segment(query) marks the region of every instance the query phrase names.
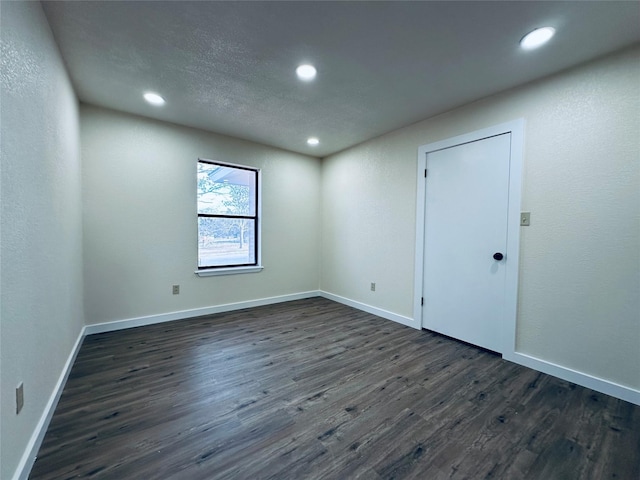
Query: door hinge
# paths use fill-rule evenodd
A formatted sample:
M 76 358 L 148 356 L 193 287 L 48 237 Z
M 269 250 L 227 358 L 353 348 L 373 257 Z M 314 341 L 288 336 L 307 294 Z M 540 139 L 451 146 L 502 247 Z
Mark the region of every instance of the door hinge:
M 424 297 L 422 297 L 421 300 L 421 306 L 425 305 L 424 304 Z
M 425 169 L 424 172 L 424 176 L 426 179 L 427 175 L 427 169 Z

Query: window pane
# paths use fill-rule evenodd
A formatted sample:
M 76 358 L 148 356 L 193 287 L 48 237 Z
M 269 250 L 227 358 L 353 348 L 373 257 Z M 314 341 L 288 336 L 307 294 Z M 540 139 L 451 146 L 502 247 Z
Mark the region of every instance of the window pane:
M 198 257 L 198 267 L 256 264 L 255 253 L 255 221 L 247 219 L 208 218 L 200 217 L 198 221 L 199 234 Z
M 224 215 L 255 215 L 256 181 L 257 175 L 256 171 L 206 163 L 198 162 L 198 180 L 197 203 L 198 213 Z

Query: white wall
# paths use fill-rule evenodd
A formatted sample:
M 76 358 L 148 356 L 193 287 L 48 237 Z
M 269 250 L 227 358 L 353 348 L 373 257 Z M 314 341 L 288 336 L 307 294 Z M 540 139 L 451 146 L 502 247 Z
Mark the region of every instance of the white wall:
M 640 390 L 640 49 L 636 48 L 469 105 L 385 135 L 325 159 L 322 174 L 323 220 L 321 289 L 360 302 L 405 316 L 412 317 L 415 240 L 416 156 L 419 146 L 518 118 L 526 119 L 522 210 L 532 212 L 531 225 L 521 231 L 520 287 L 517 326 L 517 351 L 621 385 Z M 371 281 L 377 282 L 376 293 L 368 290 Z
M 212 133 L 83 105 L 81 109 L 81 135 L 83 172 L 85 312 L 88 324 L 120 320 L 317 290 L 319 281 L 320 199 L 320 160 Z M 196 194 L 196 163 L 198 157 L 262 168 L 263 259 L 264 271 L 256 273 L 201 278 L 194 274 L 197 264 Z M 172 283 L 181 285 L 180 295 L 172 295 Z
M 77 101 L 39 2 L 2 2 L 1 31 L 0 118 L 1 128 L 1 249 L 0 367 L 1 387 L 0 478 L 8 479 L 12 477 L 49 400 L 83 326 L 82 281 L 81 175 L 79 153 L 78 112 Z M 24 381 L 25 405 L 19 416 L 15 412 L 15 387 Z

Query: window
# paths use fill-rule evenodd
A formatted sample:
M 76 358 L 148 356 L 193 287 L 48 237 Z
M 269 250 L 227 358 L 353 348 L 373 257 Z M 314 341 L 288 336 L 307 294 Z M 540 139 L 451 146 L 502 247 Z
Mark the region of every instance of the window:
M 260 179 L 260 170 L 254 168 L 199 159 L 198 163 L 197 176 L 198 253 L 198 274 L 212 275 L 226 273 L 235 273 L 260 270 L 260 227 L 259 223 L 260 203 L 259 189 Z

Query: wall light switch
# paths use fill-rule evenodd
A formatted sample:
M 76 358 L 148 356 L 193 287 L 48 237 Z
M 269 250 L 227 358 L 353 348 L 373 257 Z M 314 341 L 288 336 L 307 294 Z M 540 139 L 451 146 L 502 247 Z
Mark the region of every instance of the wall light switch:
M 523 226 L 530 226 L 530 212 L 521 212 L 521 221 L 520 225 Z
M 16 414 L 19 414 L 22 409 L 24 405 L 24 387 L 23 382 L 21 382 L 16 389 Z

